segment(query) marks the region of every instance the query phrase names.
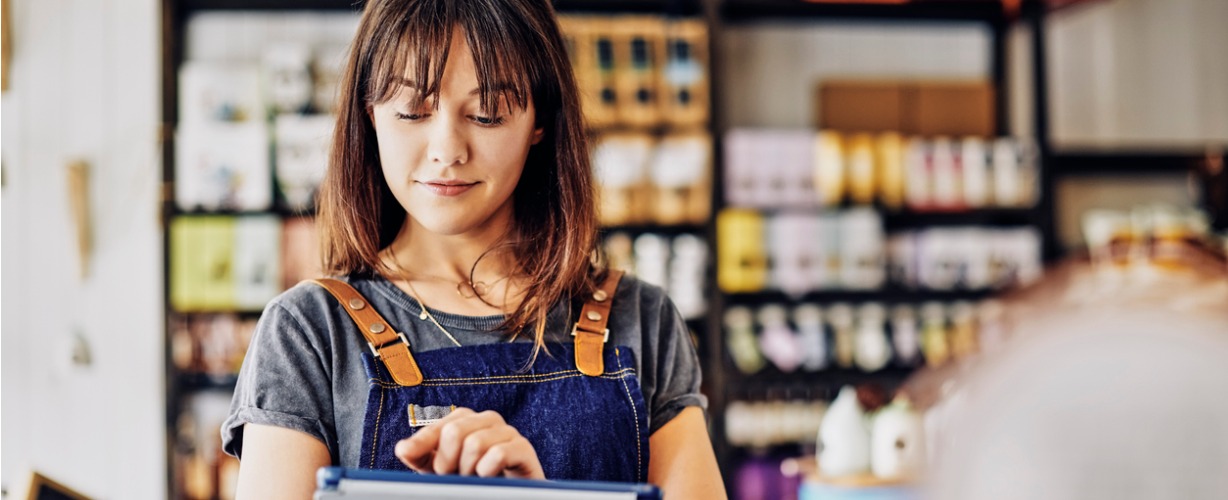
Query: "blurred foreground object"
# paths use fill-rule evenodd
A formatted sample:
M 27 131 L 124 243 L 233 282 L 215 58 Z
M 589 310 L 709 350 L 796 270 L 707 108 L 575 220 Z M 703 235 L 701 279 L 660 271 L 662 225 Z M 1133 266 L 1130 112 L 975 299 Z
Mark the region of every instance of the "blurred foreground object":
M 1122 217 L 1090 216 L 1088 227 L 1092 262 L 1071 262 L 1048 274 L 1042 282 L 1004 299 L 1011 334 L 1003 349 L 977 359 L 951 378 L 932 373 L 917 385 L 940 388 L 942 402 L 930 409 L 937 436 L 932 473 L 928 486 L 928 497 L 946 499 L 1179 499 L 1228 498 L 1228 400 L 1222 396 L 1228 391 L 1228 270 L 1223 253 L 1185 229 L 1174 233 L 1171 214 L 1147 210 L 1132 212 L 1129 225 Z

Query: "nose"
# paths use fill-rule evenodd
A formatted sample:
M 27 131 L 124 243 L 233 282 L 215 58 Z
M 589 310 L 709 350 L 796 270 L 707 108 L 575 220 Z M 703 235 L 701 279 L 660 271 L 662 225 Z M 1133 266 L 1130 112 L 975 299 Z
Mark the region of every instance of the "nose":
M 428 148 L 428 157 L 431 163 L 443 166 L 461 165 L 467 163 L 469 155 L 467 138 L 456 122 L 452 120 L 442 119 L 436 121 L 431 129 Z

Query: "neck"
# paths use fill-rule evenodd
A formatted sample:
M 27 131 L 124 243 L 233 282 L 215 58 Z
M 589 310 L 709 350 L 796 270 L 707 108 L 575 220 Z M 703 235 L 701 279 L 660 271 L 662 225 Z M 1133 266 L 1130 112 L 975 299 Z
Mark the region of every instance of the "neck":
M 394 270 L 408 275 L 399 277 L 416 281 L 442 281 L 454 283 L 467 283 L 471 280 L 488 282 L 510 275 L 514 270 L 512 255 L 503 249 L 493 250 L 508 237 L 511 224 L 487 224 L 466 233 L 454 235 L 442 235 L 431 232 L 411 217 L 407 217 L 394 241 L 387 247 L 386 263 Z

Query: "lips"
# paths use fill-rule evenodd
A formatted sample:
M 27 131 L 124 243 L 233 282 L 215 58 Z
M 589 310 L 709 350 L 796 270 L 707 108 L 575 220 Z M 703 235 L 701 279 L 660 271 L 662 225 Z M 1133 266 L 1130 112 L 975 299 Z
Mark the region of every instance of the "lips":
M 419 183 L 429 191 L 437 195 L 450 197 L 459 195 L 467 191 L 478 184 L 477 182 L 470 182 L 458 180 L 450 180 L 439 179 L 422 182 Z

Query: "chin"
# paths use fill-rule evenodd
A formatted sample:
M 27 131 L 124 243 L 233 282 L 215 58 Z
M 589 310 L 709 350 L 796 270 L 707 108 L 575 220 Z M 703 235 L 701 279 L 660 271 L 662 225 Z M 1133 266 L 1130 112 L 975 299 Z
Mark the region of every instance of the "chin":
M 473 230 L 479 227 L 479 225 L 470 221 L 446 221 L 437 219 L 430 221 L 420 221 L 420 225 L 432 233 L 445 236 L 452 236 L 464 234 Z

